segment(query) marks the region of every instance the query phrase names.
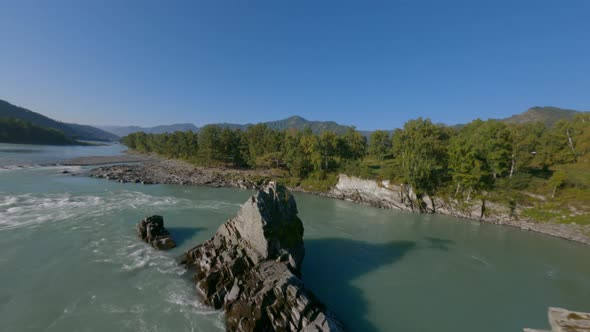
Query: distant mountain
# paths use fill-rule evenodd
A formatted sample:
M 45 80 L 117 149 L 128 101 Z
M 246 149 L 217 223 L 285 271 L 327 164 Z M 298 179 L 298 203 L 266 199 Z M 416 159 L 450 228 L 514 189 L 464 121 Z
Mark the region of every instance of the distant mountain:
M 5 143 L 32 144 L 66 145 L 75 144 L 80 144 L 80 143 L 65 136 L 63 132 L 59 130 L 35 125 L 30 122 L 14 118 L 0 117 L 0 142 Z
M 582 112 L 574 110 L 564 109 L 556 107 L 534 107 L 520 114 L 514 115 L 510 117 L 500 120 L 506 123 L 514 123 L 516 124 L 532 122 L 543 122 L 547 126 L 552 126 L 561 119 L 570 120 L 577 114 Z
M 68 138 L 80 140 L 105 141 L 113 141 L 118 140 L 118 136 L 113 134 L 91 126 L 85 125 L 65 123 L 57 121 L 43 115 L 21 107 L 12 104 L 4 100 L 0 100 L 0 117 L 5 118 L 13 118 L 29 122 L 37 126 L 56 129 L 64 133 Z
M 271 129 L 281 131 L 289 129 L 293 129 L 302 130 L 308 127 L 316 134 L 327 131 L 330 131 L 338 133 L 344 133 L 349 126 L 341 125 L 333 121 L 310 121 L 300 116 L 292 116 L 285 119 L 273 121 L 261 122 L 266 125 Z M 250 123 L 246 124 L 218 123 L 216 125 L 223 128 L 238 129 L 244 130 L 254 125 Z
M 317 134 L 322 132 L 329 131 L 334 132 L 339 134 L 344 133 L 349 126 L 341 125 L 333 121 L 310 121 L 303 118 L 299 116 L 293 116 L 286 119 L 282 120 L 268 122 L 264 123 L 270 128 L 276 130 L 282 130 L 294 128 L 297 129 L 302 130 L 307 127 L 311 128 L 312 131 Z
M 141 132 L 157 134 L 166 133 L 171 133 L 177 131 L 192 131 L 196 132 L 200 129 L 193 124 L 189 123 L 181 123 L 179 124 L 163 125 L 152 127 L 126 126 L 97 126 L 101 129 L 111 133 L 122 137 L 130 134 L 136 132 Z
M 338 133 L 344 133 L 349 126 L 341 125 L 332 121 L 310 121 L 298 116 L 293 116 L 282 120 L 263 122 L 270 128 L 276 130 L 297 129 L 302 130 L 308 126 L 315 133 L 320 133 L 326 131 L 332 131 Z M 190 131 L 197 132 L 201 129 L 190 123 L 185 124 L 180 124 L 164 125 L 155 127 L 121 126 L 104 126 L 98 127 L 104 130 L 119 136 L 125 136 L 134 132 L 142 131 L 148 133 L 170 133 L 176 131 Z M 254 125 L 250 123 L 246 124 L 222 123 L 215 123 L 214 125 L 225 128 L 245 130 Z

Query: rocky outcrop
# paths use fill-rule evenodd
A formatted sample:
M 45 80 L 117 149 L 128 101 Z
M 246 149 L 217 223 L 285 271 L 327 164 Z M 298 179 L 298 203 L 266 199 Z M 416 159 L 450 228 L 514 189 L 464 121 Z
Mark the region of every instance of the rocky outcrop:
M 585 234 L 590 234 L 590 226 L 586 226 L 574 224 L 561 224 L 536 222 L 519 218 L 517 211 L 512 211 L 509 207 L 489 202 L 484 203 L 478 200 L 467 201 L 445 200 L 438 198 L 432 198 L 427 195 L 418 198 L 409 186 L 397 185 L 384 181 L 367 180 L 340 174 L 338 183 L 326 196 L 355 202 L 376 207 L 423 213 L 435 213 L 519 228 L 524 230 L 533 231 L 582 243 L 590 244 L 590 237 Z
M 139 222 L 136 226 L 137 233 L 140 239 L 149 244 L 155 248 L 159 250 L 164 250 L 174 248 L 176 245 L 171 236 L 169 232 L 164 228 L 163 216 L 154 215 L 145 218 Z
M 523 332 L 579 332 L 590 331 L 590 313 L 570 311 L 562 308 L 558 308 L 550 307 L 548 311 L 548 319 L 551 327 L 551 331 L 543 330 L 538 330 L 525 328 Z
M 187 252 L 181 262 L 194 272 L 194 280 L 206 303 L 226 312 L 228 331 L 342 331 L 343 327 L 331 313 L 305 288 L 300 276 L 301 267 L 305 252 L 303 240 L 303 225 L 297 214 L 298 212 L 294 198 L 286 188 L 271 182 L 245 203 L 236 216 L 220 226 L 213 238 Z

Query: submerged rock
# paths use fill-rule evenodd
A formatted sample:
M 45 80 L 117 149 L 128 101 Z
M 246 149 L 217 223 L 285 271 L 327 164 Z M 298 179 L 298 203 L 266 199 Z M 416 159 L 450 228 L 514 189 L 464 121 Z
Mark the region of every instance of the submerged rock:
M 213 238 L 189 250 L 183 258 L 183 264 L 195 271 L 194 279 L 206 302 L 218 309 L 225 308 L 228 331 L 343 331 L 342 325 L 309 290 L 306 290 L 300 277 L 302 264 L 305 252 L 303 241 L 303 225 L 297 214 L 298 212 L 294 198 L 286 188 L 271 182 L 243 205 L 236 217 L 221 225 Z
M 163 216 L 154 215 L 145 218 L 139 222 L 136 226 L 137 233 L 140 238 L 145 242 L 149 244 L 155 248 L 159 250 L 164 250 L 174 248 L 176 245 L 171 236 L 169 232 L 164 228 Z
M 550 307 L 548 311 L 548 319 L 551 327 L 551 331 L 528 329 L 524 329 L 524 332 L 579 332 L 590 331 L 590 313 L 579 312 L 571 311 L 561 308 Z

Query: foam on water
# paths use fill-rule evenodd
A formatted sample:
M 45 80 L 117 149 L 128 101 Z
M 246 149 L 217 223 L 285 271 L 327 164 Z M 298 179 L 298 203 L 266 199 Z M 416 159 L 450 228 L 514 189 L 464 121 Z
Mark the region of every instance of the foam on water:
M 22 227 L 33 226 L 47 222 L 74 220 L 82 216 L 94 218 L 125 209 L 135 209 L 147 206 L 155 207 L 190 206 L 191 201 L 172 197 L 159 197 L 133 191 L 122 191 L 115 193 L 108 193 L 102 196 L 89 195 L 73 196 L 68 193 L 37 195 L 30 194 L 12 195 L 0 195 L 0 231 Z M 82 227 L 80 224 L 72 227 Z

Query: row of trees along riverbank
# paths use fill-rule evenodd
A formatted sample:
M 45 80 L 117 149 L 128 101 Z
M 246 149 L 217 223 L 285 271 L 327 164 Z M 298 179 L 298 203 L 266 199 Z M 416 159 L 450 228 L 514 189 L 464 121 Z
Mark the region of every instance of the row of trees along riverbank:
M 301 186 L 309 190 L 327 190 L 336 182 L 338 172 L 370 179 L 387 179 L 412 186 L 418 195 L 445 196 L 461 200 L 484 199 L 502 202 L 512 205 L 529 205 L 527 211 L 532 219 L 559 222 L 583 222 L 589 218 L 590 202 L 590 113 L 580 113 L 571 121 L 562 120 L 550 128 L 541 123 L 509 124 L 493 120 L 476 120 L 462 127 L 450 127 L 420 118 L 408 121 L 403 127 L 392 132 L 376 131 L 367 139 L 352 127 L 341 135 L 331 132 L 315 134 L 309 129 L 301 131 L 294 130 L 274 131 L 263 125 L 255 125 L 244 131 L 227 129 L 212 125 L 206 126 L 199 132 L 177 132 L 169 134 L 155 134 L 135 133 L 123 138 L 122 142 L 131 149 L 181 159 L 203 166 L 228 166 L 242 168 L 272 168 L 283 174 L 283 180 L 290 186 Z

